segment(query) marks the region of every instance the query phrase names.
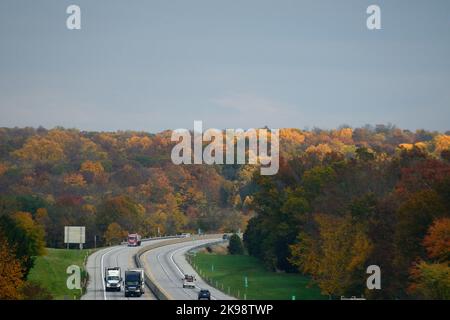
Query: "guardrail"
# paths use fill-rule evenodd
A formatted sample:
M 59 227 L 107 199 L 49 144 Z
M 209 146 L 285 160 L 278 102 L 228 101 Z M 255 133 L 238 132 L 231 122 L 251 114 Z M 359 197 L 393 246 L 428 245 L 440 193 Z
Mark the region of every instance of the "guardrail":
M 173 239 L 146 246 L 140 249 L 134 256 L 135 263 L 138 268 L 144 268 L 144 277 L 146 285 L 149 287 L 158 300 L 171 300 L 170 296 L 160 287 L 152 276 L 150 270 L 146 271 L 147 267 L 146 264 L 141 261 L 141 257 L 145 252 L 161 247 L 168 245 L 180 243 L 185 242 L 190 242 L 194 240 L 199 240 L 212 239 L 217 237 L 217 235 L 204 235 L 200 236 L 196 236 L 186 237 L 181 238 L 177 236 L 178 239 Z M 204 245 L 199 245 L 200 247 Z
M 155 240 L 165 239 L 182 238 L 188 238 L 182 235 L 175 235 L 173 236 L 163 236 L 157 237 L 145 238 L 141 238 L 141 242 L 145 242 Z M 127 241 L 122 241 L 121 244 L 124 245 L 128 243 Z

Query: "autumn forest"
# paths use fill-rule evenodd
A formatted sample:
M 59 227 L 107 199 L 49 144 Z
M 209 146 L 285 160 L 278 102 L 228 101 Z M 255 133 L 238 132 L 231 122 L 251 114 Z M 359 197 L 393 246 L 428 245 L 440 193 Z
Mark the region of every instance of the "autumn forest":
M 36 256 L 45 254 L 45 248 L 64 248 L 64 225 L 86 225 L 86 247 L 113 245 L 121 242 L 127 234 L 137 232 L 146 237 L 178 234 L 184 232 L 243 232 L 246 251 L 261 260 L 268 270 L 307 274 L 324 294 L 334 297 L 365 294 L 370 299 L 450 299 L 450 132 L 408 131 L 389 125 L 378 125 L 355 128 L 344 126 L 334 130 L 313 130 L 283 129 L 280 133 L 280 170 L 275 176 L 260 176 L 257 165 L 174 165 L 170 158 L 172 146 L 170 130 L 155 134 L 128 131 L 110 132 L 87 132 L 74 129 L 0 128 L 0 260 L 15 283 L 24 282 Z M 383 274 L 383 290 L 369 291 L 365 288 L 366 267 L 373 264 L 380 266 Z

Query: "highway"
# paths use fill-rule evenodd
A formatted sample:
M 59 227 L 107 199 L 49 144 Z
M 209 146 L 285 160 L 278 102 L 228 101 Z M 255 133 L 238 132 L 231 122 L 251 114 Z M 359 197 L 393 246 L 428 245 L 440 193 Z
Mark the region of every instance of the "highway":
M 160 289 L 168 299 L 183 300 L 197 300 L 200 288 L 210 290 L 212 299 L 219 300 L 229 300 L 234 298 L 227 295 L 205 283 L 185 259 L 184 254 L 191 249 L 204 244 L 216 242 L 222 240 L 219 236 L 217 238 L 200 240 L 187 240 L 184 242 L 164 245 L 145 252 L 140 258 L 146 273 Z M 174 240 L 162 239 L 154 239 L 156 240 L 143 241 L 141 247 L 129 247 L 125 245 L 116 246 L 98 250 L 89 256 L 86 265 L 86 269 L 89 275 L 89 279 L 86 294 L 82 296 L 82 300 L 156 300 L 155 296 L 148 287 L 146 287 L 144 296 L 125 298 L 123 289 L 119 292 L 106 292 L 104 285 L 104 268 L 120 266 L 123 278 L 125 269 L 136 267 L 134 257 L 137 252 L 143 247 L 164 242 L 170 243 Z M 182 288 L 182 280 L 184 274 L 191 274 L 197 276 L 196 289 Z
M 113 267 L 120 266 L 123 278 L 126 269 L 136 267 L 134 260 L 134 255 L 142 247 L 129 247 L 126 245 L 121 245 L 98 250 L 89 256 L 86 265 L 86 269 L 89 275 L 89 280 L 86 294 L 82 296 L 82 300 L 127 300 L 131 299 L 152 300 L 156 299 L 150 290 L 146 287 L 145 294 L 140 297 L 135 297 L 125 298 L 123 289 L 119 292 L 106 292 L 104 289 L 104 268 L 109 267 Z M 142 242 L 142 245 L 152 244 L 163 241 L 168 241 L 165 239 L 158 239 L 156 240 Z
M 214 239 L 200 240 L 194 240 L 181 243 L 167 245 L 147 251 L 141 256 L 141 260 L 144 264 L 145 269 L 147 274 L 168 298 L 172 300 L 197 300 L 199 289 L 208 289 L 211 293 L 211 299 L 218 300 L 229 300 L 233 298 L 210 286 L 204 281 L 200 277 L 194 270 L 186 260 L 184 254 L 191 249 L 197 246 L 208 243 L 216 242 L 223 239 L 219 237 Z M 197 280 L 195 289 L 182 287 L 182 279 L 185 274 L 191 274 L 196 276 Z

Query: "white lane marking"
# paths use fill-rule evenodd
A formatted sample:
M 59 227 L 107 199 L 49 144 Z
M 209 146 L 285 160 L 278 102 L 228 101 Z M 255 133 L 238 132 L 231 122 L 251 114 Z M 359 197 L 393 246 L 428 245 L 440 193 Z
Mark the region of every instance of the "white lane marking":
M 157 255 L 157 260 L 165 273 L 166 273 L 167 277 L 170 279 L 168 272 L 164 266 L 160 259 L 161 255 L 165 252 L 162 252 Z
M 174 260 L 173 255 L 174 257 L 174 254 L 181 250 L 185 249 L 187 247 L 182 247 L 178 249 L 173 251 L 172 252 L 170 256 L 170 258 L 173 263 L 180 274 L 180 275 L 184 276 L 184 272 L 182 271 Z
M 103 292 L 103 296 L 104 300 L 107 300 L 106 291 L 105 283 L 104 278 L 105 278 L 104 271 L 104 256 L 108 254 L 117 249 L 122 249 L 122 247 L 116 248 L 118 247 L 114 247 L 114 248 L 106 252 L 101 255 L 101 271 L 102 277 L 101 281 L 102 281 Z

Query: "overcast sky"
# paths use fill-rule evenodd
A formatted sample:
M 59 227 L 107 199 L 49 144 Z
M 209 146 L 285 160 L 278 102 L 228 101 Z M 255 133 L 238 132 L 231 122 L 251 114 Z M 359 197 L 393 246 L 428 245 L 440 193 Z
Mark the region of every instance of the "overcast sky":
M 366 124 L 392 123 L 403 128 L 414 129 L 422 128 L 445 131 L 450 129 L 450 0 L 392 0 L 388 1 L 344 0 L 129 0 L 125 1 L 101 0 L 0 0 L 0 127 L 43 126 L 49 128 L 57 126 L 74 127 L 83 130 L 141 130 L 156 132 L 166 129 L 193 128 L 193 120 L 203 120 L 205 128 L 293 127 L 302 128 L 312 127 L 333 128 L 343 124 L 358 126 Z M 373 3 L 380 5 L 382 12 L 382 30 L 370 31 L 366 28 L 366 8 Z M 82 29 L 71 31 L 66 28 L 66 7 L 71 4 L 80 5 L 82 12 Z

